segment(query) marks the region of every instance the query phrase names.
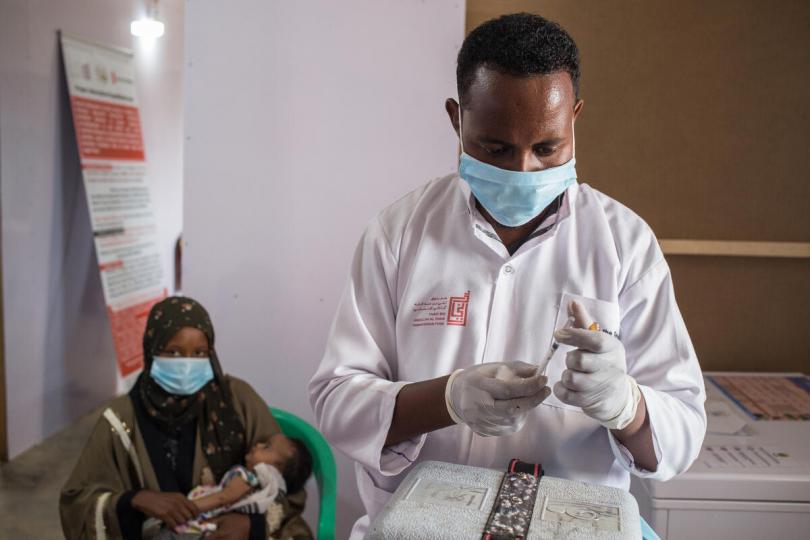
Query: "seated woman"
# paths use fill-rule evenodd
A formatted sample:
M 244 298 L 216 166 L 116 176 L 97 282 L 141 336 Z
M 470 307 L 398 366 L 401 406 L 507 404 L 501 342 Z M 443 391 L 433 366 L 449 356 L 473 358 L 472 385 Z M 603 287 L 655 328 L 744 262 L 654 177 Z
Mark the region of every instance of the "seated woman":
M 281 432 L 266 405 L 247 382 L 223 374 L 214 347 L 214 330 L 208 314 L 200 304 L 190 298 L 170 297 L 155 305 L 150 312 L 143 340 L 145 367 L 129 394 L 115 399 L 96 424 L 73 472 L 61 492 L 59 510 L 66 539 L 144 539 L 144 522 L 151 518 L 164 524 L 162 534 L 197 517 L 201 510 L 185 496 L 194 486 L 219 483 L 228 470 L 244 463 L 247 450 Z M 226 513 L 212 519 L 218 530 L 209 538 L 252 540 L 271 538 L 312 539 L 312 533 L 300 516 L 306 493 L 301 489 L 285 498 L 284 518 L 277 530 L 269 530 L 264 514 Z

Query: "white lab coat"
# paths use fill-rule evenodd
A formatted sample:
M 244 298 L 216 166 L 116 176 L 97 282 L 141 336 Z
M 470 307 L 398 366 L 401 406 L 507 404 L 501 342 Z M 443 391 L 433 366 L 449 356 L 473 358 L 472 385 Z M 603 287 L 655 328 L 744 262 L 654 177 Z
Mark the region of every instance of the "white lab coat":
M 559 212 L 537 228 L 540 233 L 510 256 L 492 228 L 476 209 L 468 185 L 453 174 L 433 181 L 386 208 L 370 223 L 358 246 L 321 363 L 308 388 L 318 427 L 332 444 L 355 460 L 359 490 L 368 515 L 356 523 L 352 538 L 361 538 L 368 524 L 416 461 L 436 460 L 503 469 L 511 457 L 542 464 L 547 475 L 628 489 L 631 474 L 664 480 L 686 470 L 698 454 L 705 432 L 704 389 L 700 367 L 675 300 L 669 269 L 651 229 L 641 218 L 614 200 L 582 183 L 568 188 Z M 435 378 L 478 363 L 501 361 L 539 362 L 550 348 L 553 330 L 567 321 L 566 299 L 580 299 L 603 328 L 619 332 L 626 351 L 628 373 L 636 379 L 646 400 L 659 467 L 652 473 L 635 468 L 630 454 L 608 431 L 577 408 L 562 403 L 552 395 L 531 413 L 522 431 L 503 437 L 480 437 L 463 425 L 445 428 L 390 447 L 383 447 L 390 426 L 397 393 L 407 383 Z M 559 348 L 548 367 L 549 386 L 560 380 L 568 347 Z

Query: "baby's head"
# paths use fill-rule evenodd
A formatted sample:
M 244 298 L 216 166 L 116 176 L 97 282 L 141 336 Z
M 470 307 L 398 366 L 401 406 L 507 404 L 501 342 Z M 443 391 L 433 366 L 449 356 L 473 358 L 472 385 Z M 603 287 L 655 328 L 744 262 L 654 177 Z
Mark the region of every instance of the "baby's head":
M 258 443 L 253 446 L 245 457 L 247 467 L 253 469 L 257 463 L 263 463 L 274 466 L 281 472 L 287 486 L 287 492 L 291 494 L 300 490 L 312 472 L 312 457 L 303 442 L 297 439 L 291 439 L 279 433 L 274 435 L 265 443 Z

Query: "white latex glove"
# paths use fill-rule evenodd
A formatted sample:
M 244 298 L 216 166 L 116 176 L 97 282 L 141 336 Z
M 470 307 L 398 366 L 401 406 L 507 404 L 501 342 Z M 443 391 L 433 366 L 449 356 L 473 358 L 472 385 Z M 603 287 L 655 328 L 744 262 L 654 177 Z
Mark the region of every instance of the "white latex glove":
M 445 392 L 446 405 L 451 418 L 457 423 L 466 424 L 479 435 L 496 436 L 517 432 L 524 426 L 529 411 L 541 403 L 552 391 L 546 386 L 547 378 L 539 373 L 538 366 L 521 362 L 495 362 L 476 365 L 465 369 L 455 371 L 448 380 Z
M 574 301 L 569 308 L 575 327 L 556 329 L 554 336 L 559 343 L 570 345 L 578 348 L 566 354 L 566 369 L 562 375 L 561 380 L 554 385 L 554 395 L 566 404 L 581 407 L 584 413 L 598 421 L 607 429 L 623 429 L 632 422 L 636 414 L 641 395 L 635 380 L 626 373 L 625 349 L 619 339 L 601 331 L 585 329 L 595 322 L 583 306 Z

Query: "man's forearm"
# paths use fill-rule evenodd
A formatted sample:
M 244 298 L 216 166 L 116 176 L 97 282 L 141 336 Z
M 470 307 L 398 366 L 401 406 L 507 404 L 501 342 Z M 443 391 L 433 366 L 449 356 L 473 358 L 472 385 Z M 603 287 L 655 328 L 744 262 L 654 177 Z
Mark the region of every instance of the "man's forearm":
M 611 430 L 614 435 L 630 452 L 633 456 L 636 465 L 642 469 L 653 472 L 657 469 L 657 460 L 654 449 L 652 434 L 646 407 L 646 403 L 642 393 L 638 406 L 635 418 L 628 426 L 620 430 Z
M 392 422 L 385 442 L 386 446 L 393 445 L 413 438 L 454 424 L 447 410 L 445 402 L 445 389 L 449 375 L 434 379 L 410 384 L 403 387 L 397 395 Z

